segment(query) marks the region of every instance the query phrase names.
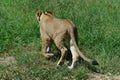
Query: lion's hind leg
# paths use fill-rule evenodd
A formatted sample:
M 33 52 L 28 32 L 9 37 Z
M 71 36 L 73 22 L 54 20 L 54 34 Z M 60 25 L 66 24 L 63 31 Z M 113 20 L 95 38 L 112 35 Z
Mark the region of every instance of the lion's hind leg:
M 70 50 L 72 54 L 72 64 L 67 68 L 71 69 L 74 68 L 75 64 L 78 59 L 79 55 L 76 50 L 72 42 L 72 40 L 70 40 Z
M 63 58 L 64 58 L 67 51 L 67 49 L 64 45 L 64 41 L 59 39 L 57 39 L 56 38 L 55 43 L 57 47 L 61 52 L 61 56 L 58 62 L 57 61 L 57 65 L 58 67 L 63 60 Z

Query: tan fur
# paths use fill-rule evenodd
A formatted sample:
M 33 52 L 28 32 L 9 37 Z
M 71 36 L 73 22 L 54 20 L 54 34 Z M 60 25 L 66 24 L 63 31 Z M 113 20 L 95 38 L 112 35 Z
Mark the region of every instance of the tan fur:
M 71 21 L 67 19 L 61 19 L 57 18 L 54 16 L 53 16 L 51 12 L 42 12 L 38 11 L 37 13 L 37 17 L 38 21 L 40 24 L 40 31 L 42 42 L 42 52 L 45 57 L 48 58 L 52 57 L 53 56 L 52 52 L 50 55 L 49 51 L 48 51 L 52 43 L 54 42 L 59 50 L 61 51 L 61 56 L 58 62 L 57 61 L 57 65 L 58 65 L 62 62 L 65 55 L 67 51 L 67 49 L 64 45 L 64 41 L 67 40 L 71 41 L 70 42 L 70 46 L 72 54 L 72 63 L 70 67 L 68 68 L 72 69 L 74 67 L 74 63 L 77 61 L 79 56 L 83 58 L 85 60 L 89 62 L 93 61 L 92 60 L 84 56 L 79 50 L 78 45 L 77 47 L 76 36 L 77 38 L 76 34 L 78 33 L 75 32 L 76 28 L 72 21 Z

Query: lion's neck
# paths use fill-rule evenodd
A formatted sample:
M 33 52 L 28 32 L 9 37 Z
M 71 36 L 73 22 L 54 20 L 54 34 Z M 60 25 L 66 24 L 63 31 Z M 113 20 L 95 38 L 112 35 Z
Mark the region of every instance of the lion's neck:
M 49 14 L 45 14 L 43 12 L 40 18 L 41 22 L 42 21 L 50 20 L 51 18 L 51 20 L 55 18 L 55 17 Z

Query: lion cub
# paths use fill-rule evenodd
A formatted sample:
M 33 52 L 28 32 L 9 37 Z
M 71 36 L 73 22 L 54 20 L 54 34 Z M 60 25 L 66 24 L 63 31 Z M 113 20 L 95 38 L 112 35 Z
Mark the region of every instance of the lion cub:
M 49 58 L 53 56 L 53 54 L 51 53 L 49 53 L 51 44 L 54 42 L 57 47 L 61 52 L 61 56 L 58 62 L 57 61 L 57 65 L 60 65 L 61 61 L 62 62 L 65 55 L 66 53 L 67 55 L 67 49 L 64 45 L 64 41 L 67 40 L 69 40 L 70 46 L 70 50 L 72 54 L 72 62 L 71 66 L 68 67 L 71 69 L 74 67 L 76 61 L 78 60 L 79 56 L 85 60 L 86 61 L 94 65 L 98 65 L 97 61 L 92 60 L 84 56 L 82 52 L 80 52 L 80 51 L 77 44 L 77 33 L 76 29 L 77 30 L 75 26 L 72 21 L 71 21 L 67 19 L 61 19 L 57 18 L 54 16 L 53 16 L 51 12 L 45 12 L 37 11 L 36 15 L 37 17 L 37 19 L 40 25 L 40 31 L 42 42 L 42 54 L 47 58 Z

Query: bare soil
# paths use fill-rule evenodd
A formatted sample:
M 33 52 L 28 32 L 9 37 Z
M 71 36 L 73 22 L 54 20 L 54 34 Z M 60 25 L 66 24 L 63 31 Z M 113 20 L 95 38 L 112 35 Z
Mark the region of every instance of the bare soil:
M 89 78 L 86 80 L 120 80 L 120 74 L 119 76 L 115 75 L 108 74 L 104 75 L 106 74 L 94 73 L 89 73 L 87 74 Z
M 15 58 L 12 56 L 8 56 L 10 57 L 4 57 L 6 58 L 0 57 L 0 64 L 4 65 L 2 64 L 7 65 L 8 65 L 12 64 L 16 62 Z

